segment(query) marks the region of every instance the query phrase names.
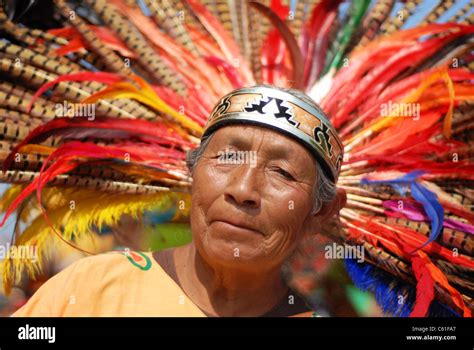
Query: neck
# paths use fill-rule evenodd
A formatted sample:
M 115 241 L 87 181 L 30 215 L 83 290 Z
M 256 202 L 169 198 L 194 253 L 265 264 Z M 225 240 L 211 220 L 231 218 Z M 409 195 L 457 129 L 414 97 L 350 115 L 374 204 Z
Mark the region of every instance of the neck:
M 279 303 L 286 294 L 288 289 L 281 279 L 280 267 L 268 270 L 249 271 L 240 269 L 232 269 L 217 265 L 210 265 L 199 253 L 193 243 L 176 250 L 175 258 L 177 263 L 177 271 L 183 288 L 190 298 L 202 309 L 207 313 L 222 316 L 259 316 L 270 310 Z

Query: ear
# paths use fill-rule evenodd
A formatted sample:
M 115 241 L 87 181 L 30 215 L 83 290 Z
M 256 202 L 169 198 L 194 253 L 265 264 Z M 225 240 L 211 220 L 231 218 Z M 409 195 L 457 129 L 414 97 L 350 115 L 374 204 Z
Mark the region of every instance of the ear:
M 345 190 L 341 188 L 337 188 L 336 195 L 334 199 L 329 203 L 324 204 L 318 213 L 314 214 L 310 214 L 310 217 L 308 217 L 307 227 L 306 232 L 312 234 L 317 233 L 321 231 L 322 224 L 330 220 L 333 216 L 337 215 L 342 208 L 346 205 L 347 200 L 347 196 Z
M 337 188 L 335 198 L 331 202 L 324 205 L 319 212 L 314 215 L 319 217 L 324 220 L 327 220 L 331 218 L 335 215 L 339 213 L 339 212 L 346 204 L 347 200 L 347 196 L 345 190 L 341 188 Z

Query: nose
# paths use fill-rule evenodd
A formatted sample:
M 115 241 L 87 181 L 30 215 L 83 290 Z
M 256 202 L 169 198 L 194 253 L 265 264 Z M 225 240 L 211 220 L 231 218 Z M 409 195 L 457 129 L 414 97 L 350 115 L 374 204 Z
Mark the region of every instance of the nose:
M 249 165 L 239 165 L 230 175 L 229 183 L 225 191 L 225 199 L 235 205 L 251 209 L 259 208 L 261 199 L 258 185 L 259 179 L 258 169 Z

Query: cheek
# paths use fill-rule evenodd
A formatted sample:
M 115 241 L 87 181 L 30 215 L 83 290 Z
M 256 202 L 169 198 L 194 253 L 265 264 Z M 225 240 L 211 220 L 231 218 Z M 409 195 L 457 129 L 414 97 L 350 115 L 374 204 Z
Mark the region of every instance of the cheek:
M 212 168 L 204 166 L 205 167 L 198 166 L 195 171 L 193 177 L 191 209 L 191 225 L 194 231 L 201 232 L 207 225 L 206 214 L 209 208 L 218 196 L 217 184 L 213 179 Z
M 197 166 L 193 175 L 191 210 L 191 214 L 190 219 L 194 242 L 197 248 L 202 251 L 202 249 L 207 250 L 207 247 L 213 243 L 209 241 L 209 231 L 210 231 L 208 214 L 210 210 L 224 191 L 225 187 L 223 176 L 217 176 L 213 167 L 208 165 L 205 159 Z
M 193 203 L 206 208 L 210 206 L 211 204 L 222 192 L 225 185 L 223 177 L 217 174 L 213 166 L 209 164 L 209 160 L 203 159 L 197 166 L 194 172 L 193 177 L 192 193 Z
M 281 194 L 279 198 L 268 202 L 268 211 L 269 215 L 268 220 L 270 227 L 269 234 L 266 240 L 266 249 L 268 254 L 272 254 L 286 256 L 294 249 L 304 233 L 304 224 L 308 214 L 312 208 L 312 202 L 308 195 L 305 191 L 297 190 L 293 190 Z

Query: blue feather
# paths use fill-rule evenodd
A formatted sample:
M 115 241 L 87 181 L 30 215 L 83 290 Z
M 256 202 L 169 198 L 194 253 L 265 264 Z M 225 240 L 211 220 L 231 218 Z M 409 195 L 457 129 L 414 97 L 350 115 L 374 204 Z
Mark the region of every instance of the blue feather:
M 410 313 L 413 304 L 413 300 L 410 296 L 412 293 L 405 291 L 401 288 L 396 288 L 397 281 L 393 278 L 392 281 L 386 279 L 382 271 L 367 263 L 359 263 L 352 259 L 345 259 L 345 266 L 355 286 L 364 291 L 368 291 L 373 293 L 377 302 L 385 314 L 389 314 L 400 317 L 407 317 Z M 408 300 L 403 300 L 403 303 L 399 303 L 400 297 L 407 294 L 409 295 Z
M 383 270 L 368 263 L 360 263 L 353 259 L 345 259 L 345 266 L 355 286 L 361 290 L 373 293 L 377 302 L 382 309 L 384 314 L 399 317 L 408 317 L 413 307 L 416 296 L 416 289 L 413 287 L 398 280 Z M 450 308 L 434 300 L 431 305 L 427 316 L 434 317 L 459 317 L 461 316 Z
M 437 239 L 442 231 L 444 220 L 444 209 L 439 202 L 437 196 L 419 183 L 415 182 L 412 182 L 411 187 L 411 191 L 412 195 L 416 200 L 422 204 L 426 214 L 427 214 L 431 221 L 431 231 L 428 239 L 422 246 L 416 249 L 420 249 Z
M 431 231 L 428 240 L 421 246 L 416 249 L 417 250 L 422 248 L 437 239 L 440 234 L 441 234 L 444 222 L 444 209 L 441 205 L 436 195 L 421 184 L 416 181 L 418 177 L 426 173 L 422 170 L 415 170 L 398 178 L 389 180 L 374 180 L 362 179 L 361 184 L 387 184 L 393 187 L 404 196 L 406 186 L 410 186 L 412 197 L 420 203 L 421 203 L 427 216 L 428 216 L 431 222 Z

